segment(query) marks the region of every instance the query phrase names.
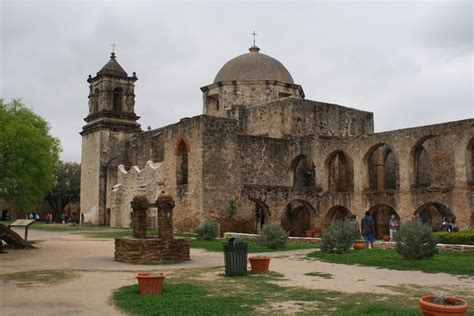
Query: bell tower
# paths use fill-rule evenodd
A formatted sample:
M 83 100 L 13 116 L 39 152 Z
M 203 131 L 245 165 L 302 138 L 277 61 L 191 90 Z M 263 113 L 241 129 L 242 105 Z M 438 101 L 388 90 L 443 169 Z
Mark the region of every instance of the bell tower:
M 118 62 L 113 51 L 110 59 L 93 78 L 90 74 L 87 81 L 89 85 L 89 113 L 85 119 L 86 123 L 81 132 L 82 140 L 81 185 L 81 211 L 84 215 L 86 223 L 95 224 L 108 224 L 108 214 L 107 210 L 112 186 L 115 182 L 116 172 L 114 172 L 119 164 L 126 164 L 126 142 L 142 130 L 137 122 L 139 118 L 135 113 L 135 101 L 134 86 L 137 79 L 135 72 L 130 78 Z

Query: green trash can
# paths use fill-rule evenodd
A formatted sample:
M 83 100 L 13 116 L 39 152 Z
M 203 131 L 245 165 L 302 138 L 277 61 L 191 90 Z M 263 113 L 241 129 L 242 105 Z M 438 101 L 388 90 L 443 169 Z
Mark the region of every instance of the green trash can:
M 239 237 L 231 237 L 228 241 L 223 243 L 224 251 L 225 273 L 228 276 L 246 275 L 247 271 L 247 260 L 248 246 L 248 242 L 244 240 Z

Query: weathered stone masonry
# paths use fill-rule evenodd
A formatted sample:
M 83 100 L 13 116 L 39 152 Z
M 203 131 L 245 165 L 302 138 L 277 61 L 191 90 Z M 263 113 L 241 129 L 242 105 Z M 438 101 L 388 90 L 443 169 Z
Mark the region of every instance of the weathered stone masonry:
M 427 222 L 437 227 L 445 216 L 456 220 L 462 229 L 474 228 L 474 119 L 377 133 L 373 132 L 373 114 L 351 108 L 305 99 L 302 87 L 294 83 L 290 74 L 282 64 L 252 47 L 250 52 L 232 60 L 221 69 L 213 83 L 202 88 L 204 114 L 182 120 L 175 124 L 148 131 L 140 131 L 134 111 L 133 85 L 137 76 L 128 77 L 114 57 L 91 81 L 91 111 L 83 131 L 83 150 L 81 196 L 81 209 L 87 221 L 127 227 L 130 223 L 130 200 L 137 194 L 143 194 L 150 200 L 155 200 L 162 189 L 176 200 L 174 231 L 191 232 L 205 219 L 218 219 L 222 231 L 258 232 L 263 224 L 278 223 L 295 235 L 302 235 L 307 228 L 319 232 L 334 218 L 342 219 L 355 215 L 360 219 L 367 210 L 375 218 L 378 237 L 387 232 L 388 217 L 393 213 L 404 223 L 416 212 Z M 159 222 L 155 210 L 147 210 L 148 223 Z M 102 92 L 95 106 L 95 86 Z M 124 104 L 116 100 L 123 94 Z

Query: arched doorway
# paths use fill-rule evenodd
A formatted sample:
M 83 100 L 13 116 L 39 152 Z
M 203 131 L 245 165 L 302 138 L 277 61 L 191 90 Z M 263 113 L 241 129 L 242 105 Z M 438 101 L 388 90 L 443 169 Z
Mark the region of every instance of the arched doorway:
M 428 224 L 436 228 L 441 228 L 444 218 L 446 218 L 450 221 L 453 221 L 455 218 L 455 216 L 451 210 L 442 204 L 434 202 L 430 202 L 421 206 L 415 211 L 415 215 L 419 215 L 423 223 Z
M 329 224 L 333 221 L 340 221 L 349 220 L 351 219 L 353 215 L 350 210 L 343 206 L 339 205 L 335 206 L 334 206 L 327 211 L 324 222 L 325 227 L 329 226 Z
M 342 151 L 338 150 L 333 153 L 327 158 L 326 163 L 326 167 L 328 178 L 328 190 L 331 192 L 348 192 L 352 191 L 353 187 L 353 173 L 351 161 L 348 155 Z
M 378 239 L 382 239 L 384 235 L 389 235 L 389 222 L 391 215 L 395 215 L 396 220 L 400 223 L 400 218 L 396 211 L 391 207 L 387 205 L 383 204 L 379 204 L 369 208 L 369 212 L 372 217 L 374 221 L 375 231 L 375 237 Z
M 368 171 L 368 179 L 369 189 L 381 191 L 388 190 L 396 190 L 399 186 L 399 165 L 394 153 L 390 146 L 385 143 L 381 143 L 372 147 L 368 152 L 366 160 Z
M 301 200 L 293 200 L 288 203 L 285 207 L 282 216 L 281 221 L 281 225 L 284 229 L 290 233 L 290 236 L 304 236 L 306 230 L 311 230 L 311 214 L 314 214 L 314 209 L 311 204 L 305 201 Z
M 315 187 L 315 167 L 313 163 L 310 158 L 305 155 L 300 155 L 293 159 L 290 165 L 290 168 L 293 174 L 293 186 L 302 186 Z
M 177 145 L 175 152 L 176 158 L 176 185 L 188 185 L 188 162 L 189 146 L 187 142 L 184 138 L 180 138 Z
M 431 136 L 426 136 L 419 140 L 412 150 L 413 166 L 413 176 L 414 174 L 413 183 L 414 187 L 418 188 L 431 187 L 433 183 L 433 163 L 430 151 L 429 149 L 435 139 Z
M 250 200 L 254 202 L 255 206 L 255 233 L 260 233 L 262 226 L 269 223 L 269 218 L 271 215 L 269 208 L 264 202 L 258 199 L 256 199 L 250 198 Z

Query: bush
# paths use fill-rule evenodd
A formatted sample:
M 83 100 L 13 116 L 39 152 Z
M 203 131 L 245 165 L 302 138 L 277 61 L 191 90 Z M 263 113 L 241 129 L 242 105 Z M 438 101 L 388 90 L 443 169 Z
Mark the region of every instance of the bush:
M 437 252 L 436 246 L 438 242 L 438 238 L 432 232 L 431 226 L 424 224 L 423 225 L 411 223 L 407 223 L 401 227 L 394 237 L 396 243 L 395 248 L 398 253 L 404 257 L 411 260 L 418 260 L 433 257 Z
M 470 245 L 474 245 L 474 231 L 464 231 L 460 232 L 441 232 L 435 233 L 435 236 L 439 237 L 440 241 L 438 242 L 445 244 L 457 244 Z
M 360 234 L 358 228 L 357 223 L 350 221 L 333 221 L 325 231 L 323 232 L 322 237 L 321 251 L 328 253 L 341 253 L 345 252 L 350 249 L 355 240 L 359 238 Z
M 279 249 L 283 248 L 286 244 L 288 240 L 289 233 L 283 230 L 281 226 L 277 224 L 269 224 L 263 226 L 261 231 L 256 241 L 259 244 L 271 249 Z
M 196 238 L 200 240 L 213 240 L 217 238 L 219 232 L 218 231 L 218 223 L 214 220 L 207 220 L 203 222 L 202 222 L 195 231 L 196 235 Z

